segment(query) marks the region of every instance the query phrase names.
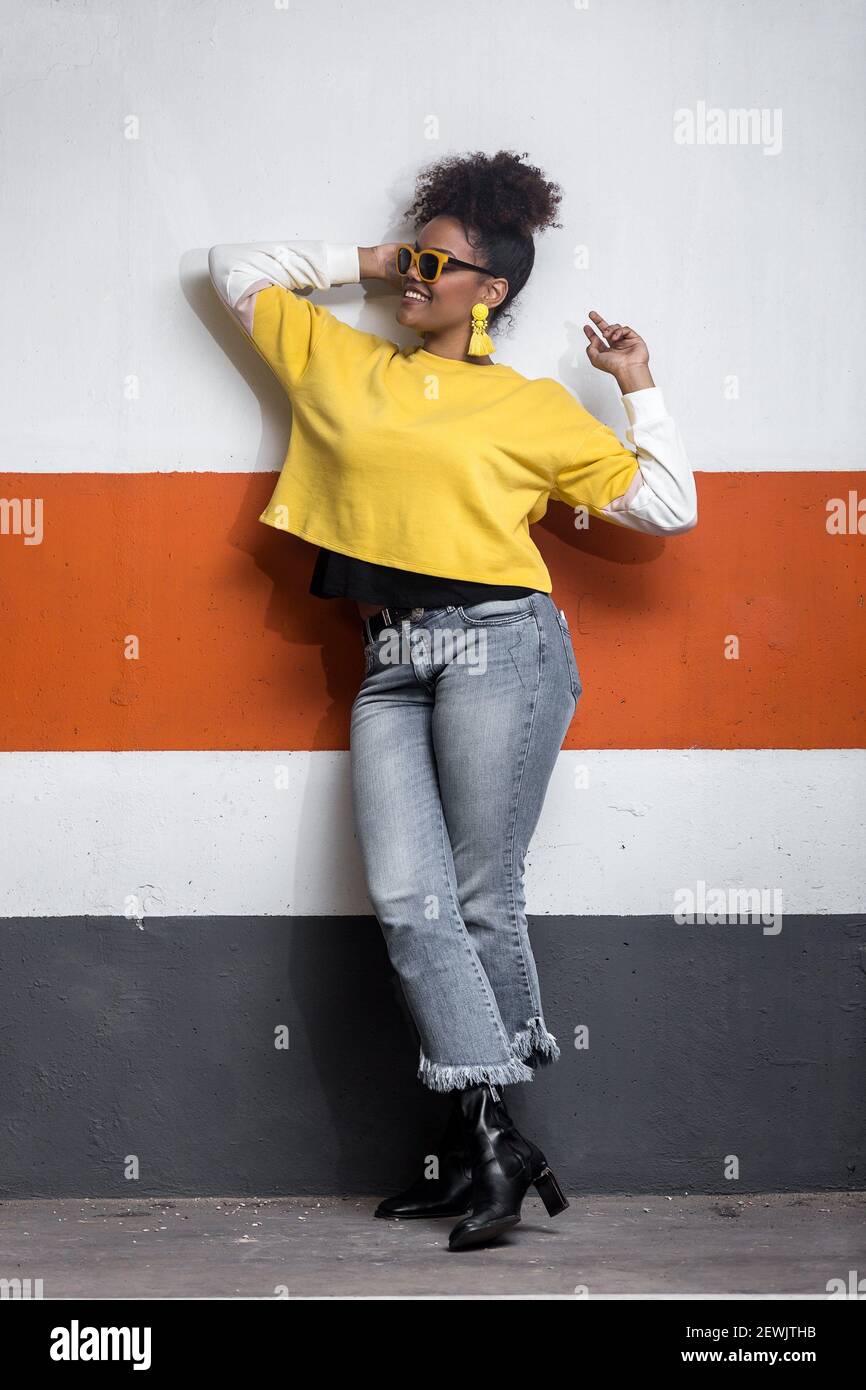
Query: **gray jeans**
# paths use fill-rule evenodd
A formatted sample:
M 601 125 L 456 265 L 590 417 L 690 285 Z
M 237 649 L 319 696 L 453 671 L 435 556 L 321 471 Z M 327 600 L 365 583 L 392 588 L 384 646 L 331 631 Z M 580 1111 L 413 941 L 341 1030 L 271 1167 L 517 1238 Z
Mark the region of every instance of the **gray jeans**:
M 403 620 L 365 646 L 366 673 L 352 707 L 350 735 L 353 807 L 369 895 L 420 1041 L 419 1079 L 434 1091 L 447 1091 L 484 1081 L 505 1085 L 533 1079 L 533 1067 L 559 1058 L 559 1047 L 544 1023 L 537 972 L 528 936 L 523 880 L 525 855 L 538 820 L 551 774 L 582 689 L 567 621 L 548 593 L 426 610 L 417 621 Z

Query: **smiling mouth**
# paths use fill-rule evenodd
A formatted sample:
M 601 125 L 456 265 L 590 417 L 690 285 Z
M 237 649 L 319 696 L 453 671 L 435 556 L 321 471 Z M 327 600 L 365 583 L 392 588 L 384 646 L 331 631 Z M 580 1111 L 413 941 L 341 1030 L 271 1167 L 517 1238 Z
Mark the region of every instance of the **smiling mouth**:
M 419 302 L 424 303 L 429 302 L 431 296 L 420 292 L 407 286 L 403 288 L 402 298 L 411 302 Z

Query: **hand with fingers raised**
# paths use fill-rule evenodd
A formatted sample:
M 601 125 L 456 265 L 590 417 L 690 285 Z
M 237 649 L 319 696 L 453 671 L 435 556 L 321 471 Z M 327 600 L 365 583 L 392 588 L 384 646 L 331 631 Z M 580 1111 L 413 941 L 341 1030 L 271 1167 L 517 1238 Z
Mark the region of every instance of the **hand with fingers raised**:
M 616 323 L 611 324 L 595 311 L 590 311 L 588 316 L 599 330 L 598 334 L 589 324 L 584 324 L 584 331 L 589 341 L 586 351 L 590 361 L 593 366 L 614 376 L 623 394 L 627 392 L 655 386 L 648 367 L 649 353 L 645 342 L 631 327 Z

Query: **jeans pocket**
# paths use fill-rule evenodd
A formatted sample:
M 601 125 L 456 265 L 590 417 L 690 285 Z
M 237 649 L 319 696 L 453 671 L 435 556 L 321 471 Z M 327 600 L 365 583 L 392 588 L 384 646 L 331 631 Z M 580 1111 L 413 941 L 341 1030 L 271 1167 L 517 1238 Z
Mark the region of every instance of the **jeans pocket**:
M 563 610 L 556 608 L 557 620 L 564 647 L 567 662 L 572 693 L 577 704 L 583 689 L 581 682 L 572 640 L 567 620 Z
M 458 606 L 457 612 L 461 620 L 468 625 L 489 626 L 520 621 L 530 616 L 533 611 L 531 598 L 527 596 L 514 598 L 494 599 Z

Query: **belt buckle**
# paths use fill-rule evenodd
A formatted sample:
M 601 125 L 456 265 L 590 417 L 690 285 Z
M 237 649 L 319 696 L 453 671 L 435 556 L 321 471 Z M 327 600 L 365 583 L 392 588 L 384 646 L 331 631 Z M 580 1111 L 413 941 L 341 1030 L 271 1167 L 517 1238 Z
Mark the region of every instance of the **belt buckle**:
M 407 609 L 398 609 L 392 610 L 384 605 L 378 613 L 364 619 L 368 640 L 372 640 L 372 624 L 375 620 L 377 627 L 377 632 L 386 627 L 392 626 L 398 612 L 408 615 L 409 621 L 418 621 L 426 611 L 424 607 L 418 606 Z

